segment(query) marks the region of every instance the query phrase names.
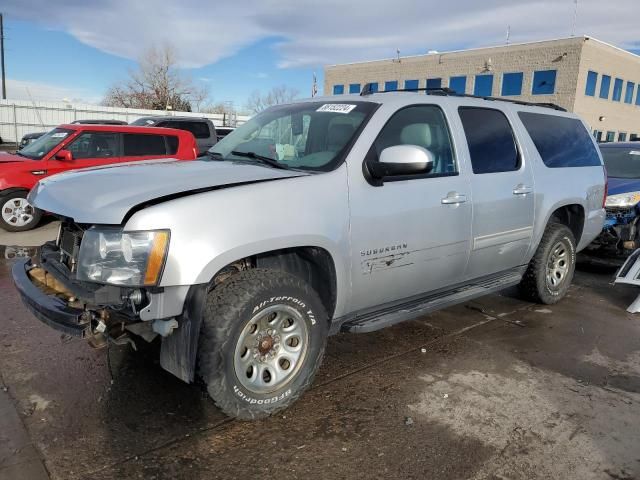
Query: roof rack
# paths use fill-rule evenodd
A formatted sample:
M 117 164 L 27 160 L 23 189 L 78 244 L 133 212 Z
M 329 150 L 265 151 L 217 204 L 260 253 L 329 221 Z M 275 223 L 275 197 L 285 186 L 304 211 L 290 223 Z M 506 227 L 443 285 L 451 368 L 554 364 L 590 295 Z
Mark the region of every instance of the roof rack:
M 531 106 L 547 108 L 565 112 L 568 110 L 554 103 L 544 103 L 530 102 L 487 96 L 481 96 L 459 93 L 452 89 L 446 87 L 402 89 L 393 90 L 378 92 L 373 91 L 372 83 L 366 83 L 359 96 L 367 96 L 376 93 L 414 92 L 419 92 L 423 91 L 429 95 L 451 96 L 481 99 L 489 101 L 501 101 L 526 106 Z

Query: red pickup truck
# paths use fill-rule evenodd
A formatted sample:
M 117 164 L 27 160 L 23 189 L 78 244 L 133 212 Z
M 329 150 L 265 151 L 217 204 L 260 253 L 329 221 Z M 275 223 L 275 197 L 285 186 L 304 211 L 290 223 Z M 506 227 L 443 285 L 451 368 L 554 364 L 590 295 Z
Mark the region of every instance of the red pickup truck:
M 16 153 L 0 155 L 0 228 L 13 232 L 29 230 L 36 227 L 43 213 L 30 205 L 26 199 L 29 190 L 42 178 L 66 171 L 119 163 L 154 159 L 171 158 L 179 160 L 194 160 L 198 155 L 196 141 L 192 133 L 182 130 L 164 128 L 106 125 L 92 125 L 72 124 L 57 127 Z

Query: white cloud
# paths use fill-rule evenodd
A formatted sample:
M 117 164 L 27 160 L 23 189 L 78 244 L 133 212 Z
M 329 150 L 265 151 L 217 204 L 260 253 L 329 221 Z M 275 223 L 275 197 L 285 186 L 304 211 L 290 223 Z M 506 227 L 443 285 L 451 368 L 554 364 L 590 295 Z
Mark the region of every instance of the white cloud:
M 41 82 L 19 80 L 7 78 L 6 91 L 7 89 L 7 97 L 12 100 L 55 101 L 61 101 L 66 100 L 76 103 L 98 103 L 101 98 L 94 93 L 86 90 L 70 88 Z
M 4 0 L 3 8 L 8 17 L 19 17 L 31 21 L 38 19 L 49 27 L 63 29 L 83 42 L 106 52 L 129 58 L 136 58 L 149 46 L 160 43 L 175 45 L 181 64 L 186 67 L 198 67 L 218 61 L 261 39 L 275 37 L 281 39 L 276 48 L 280 55 L 279 66 L 283 68 L 391 57 L 398 47 L 404 54 L 504 43 L 508 24 L 513 42 L 570 36 L 572 28 L 574 0 L 460 0 L 447 2 L 432 0 L 350 0 L 327 0 L 320 2 L 305 0 L 247 0 L 236 2 L 201 0 L 183 0 L 170 5 L 152 0 L 96 0 L 89 2 L 82 0 Z M 626 48 L 640 48 L 640 36 L 635 15 L 638 0 L 618 0 L 604 3 L 600 0 L 580 0 L 576 34 L 586 34 Z

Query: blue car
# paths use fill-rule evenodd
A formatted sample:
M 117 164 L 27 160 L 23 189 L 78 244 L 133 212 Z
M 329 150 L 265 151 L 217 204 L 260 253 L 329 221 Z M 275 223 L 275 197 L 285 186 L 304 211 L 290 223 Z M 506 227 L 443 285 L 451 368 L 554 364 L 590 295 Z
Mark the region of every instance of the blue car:
M 608 176 L 608 194 L 605 205 L 607 215 L 603 231 L 586 250 L 586 254 L 612 264 L 622 264 L 628 255 L 640 246 L 640 142 L 630 142 L 626 143 L 614 143 L 600 144 L 601 150 Z

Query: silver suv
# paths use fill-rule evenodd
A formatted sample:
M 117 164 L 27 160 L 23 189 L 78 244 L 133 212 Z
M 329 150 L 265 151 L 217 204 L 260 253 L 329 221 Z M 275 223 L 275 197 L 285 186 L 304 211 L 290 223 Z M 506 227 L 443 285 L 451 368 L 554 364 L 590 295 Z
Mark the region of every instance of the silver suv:
M 62 219 L 58 240 L 44 245 L 36 258 L 15 262 L 12 276 L 28 308 L 41 320 L 66 334 L 87 338 L 93 346 L 162 338 L 161 366 L 188 383 L 201 376 L 214 402 L 228 415 L 250 420 L 268 415 L 288 406 L 310 386 L 321 363 L 328 335 L 340 332 L 369 332 L 517 284 L 526 298 L 549 305 L 563 298 L 573 278 L 576 252 L 588 245 L 602 229 L 604 218 L 605 176 L 599 151 L 581 119 L 558 108 L 454 95 L 445 90 L 423 94 L 405 92 L 312 99 L 270 108 L 244 124 L 212 148 L 205 159 L 191 162 L 144 162 L 62 174 L 42 180 L 29 196 L 30 203 Z

